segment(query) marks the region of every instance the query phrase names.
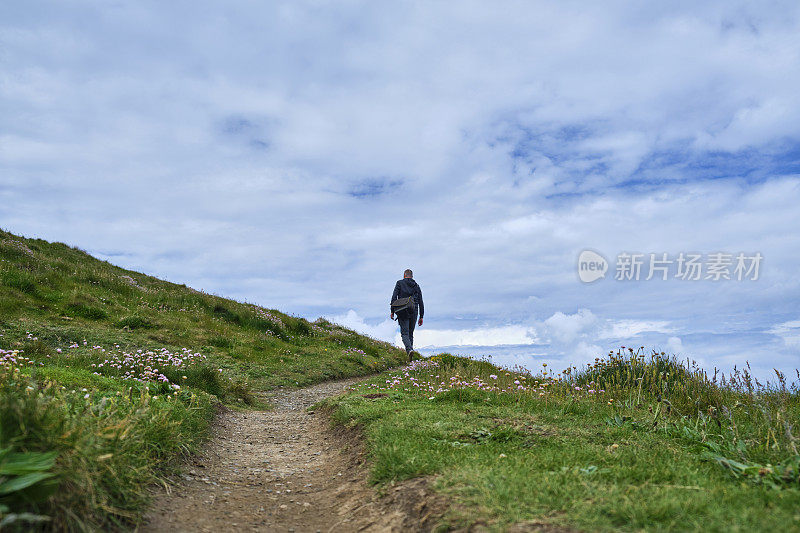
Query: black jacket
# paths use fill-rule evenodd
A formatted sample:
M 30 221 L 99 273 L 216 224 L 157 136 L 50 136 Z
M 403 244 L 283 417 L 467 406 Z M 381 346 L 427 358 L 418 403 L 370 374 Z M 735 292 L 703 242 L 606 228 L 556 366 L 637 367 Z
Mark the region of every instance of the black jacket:
M 390 303 L 399 298 L 413 297 L 419 311 L 419 318 L 423 318 L 424 312 L 424 306 L 421 289 L 417 283 L 411 278 L 405 278 L 397 281 L 391 298 Z

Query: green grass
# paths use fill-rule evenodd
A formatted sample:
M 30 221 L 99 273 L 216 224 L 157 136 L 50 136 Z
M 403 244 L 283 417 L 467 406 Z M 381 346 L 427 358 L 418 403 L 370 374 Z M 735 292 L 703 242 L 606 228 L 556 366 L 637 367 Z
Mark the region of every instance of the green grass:
M 795 444 L 800 408 L 796 384 L 748 388 L 749 376 L 739 373 L 717 384 L 700 370 L 655 353 L 645 358 L 640 351 L 619 351 L 580 371 L 573 369 L 559 375 L 516 372 L 445 354 L 417 364 L 413 370 L 387 373 L 360 386 L 352 393 L 323 403 L 337 423 L 362 428 L 371 455 L 373 481 L 381 486 L 417 476 L 436 476 L 435 487 L 453 502 L 453 510 L 442 520 L 442 528 L 484 523 L 492 530 L 503 530 L 517 522 L 594 531 L 641 530 L 721 531 L 800 530 L 800 457 Z
M 0 496 L 0 528 L 26 528 L 38 519 L 41 528 L 77 531 L 135 526 L 146 506 L 146 487 L 171 472 L 181 457 L 195 449 L 206 434 L 217 403 L 259 407 L 258 393 L 280 386 L 301 386 L 336 378 L 367 375 L 398 365 L 404 358 L 404 351 L 322 320 L 312 322 L 274 310 L 218 297 L 111 265 L 64 244 L 22 238 L 0 230 L 0 453 L 0 471 L 21 457 L 32 460 L 55 451 L 53 466 L 40 473 L 0 474 L 0 487 L 18 487 Z M 360 349 L 365 355 L 352 358 L 345 350 Z M 26 487 L 19 487 L 45 474 L 49 475 Z M 128 371 L 144 381 L 125 378 Z
M 188 389 L 168 395 L 153 394 L 146 384 L 127 386 L 119 380 L 98 377 L 84 370 L 69 371 L 61 368 L 23 373 L 7 367 L 0 370 L 0 440 L 4 447 L 24 453 L 53 453 L 56 459 L 44 490 L 38 485 L 0 497 L 5 519 L 27 512 L 47 519 L 47 529 L 88 530 L 124 527 L 135 521 L 147 502 L 147 487 L 172 467 L 175 458 L 195 450 L 208 426 L 208 421 L 214 412 L 215 398 L 209 394 Z

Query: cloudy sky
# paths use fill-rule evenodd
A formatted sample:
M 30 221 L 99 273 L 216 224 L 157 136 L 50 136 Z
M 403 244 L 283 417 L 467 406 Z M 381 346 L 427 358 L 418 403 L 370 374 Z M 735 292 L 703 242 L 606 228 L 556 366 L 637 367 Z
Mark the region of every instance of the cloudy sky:
M 800 367 L 800 244 L 800 10 L 796 2 L 440 2 L 99 2 L 33 1 L 0 3 L 0 227 L 16 233 L 67 242 L 117 264 L 227 296 L 310 317 L 327 316 L 380 338 L 396 340 L 396 325 L 386 317 L 393 283 L 410 266 L 424 291 L 427 314 L 416 343 L 533 367 L 544 361 L 582 363 L 620 345 L 644 345 L 725 369 L 748 360 L 760 371 Z M 701 255 L 702 279 L 676 279 L 677 263 L 647 281 L 650 252 L 674 261 L 681 252 Z M 583 249 L 593 249 L 609 261 L 606 277 L 587 284 L 579 280 L 576 260 Z M 644 253 L 641 279 L 616 280 L 620 254 Z M 732 254 L 731 280 L 706 279 L 712 253 Z M 735 279 L 735 255 L 762 255 L 757 279 Z

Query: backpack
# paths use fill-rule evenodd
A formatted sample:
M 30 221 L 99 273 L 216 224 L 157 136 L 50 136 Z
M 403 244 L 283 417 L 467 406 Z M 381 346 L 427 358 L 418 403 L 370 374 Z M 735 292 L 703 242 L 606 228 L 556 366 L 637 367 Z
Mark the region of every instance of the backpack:
M 405 298 L 399 298 L 391 302 L 391 313 L 397 314 L 402 311 L 407 311 L 413 314 L 416 309 L 416 305 L 413 299 L 414 298 L 410 296 Z

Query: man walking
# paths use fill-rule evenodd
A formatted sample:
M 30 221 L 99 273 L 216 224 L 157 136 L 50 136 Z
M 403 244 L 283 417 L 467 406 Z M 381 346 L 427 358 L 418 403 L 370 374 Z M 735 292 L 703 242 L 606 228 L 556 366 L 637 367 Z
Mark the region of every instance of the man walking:
M 397 281 L 392 296 L 390 303 L 399 298 L 403 298 L 412 297 L 415 303 L 415 307 L 414 311 L 406 310 L 399 311 L 397 315 L 401 330 L 402 341 L 411 361 L 414 352 L 413 347 L 413 334 L 415 326 L 415 322 L 421 327 L 423 323 L 424 307 L 421 290 L 418 284 L 414 281 L 411 269 L 405 269 L 403 279 Z M 390 318 L 394 320 L 394 312 L 390 312 Z M 417 322 L 417 308 L 419 312 L 419 318 Z

